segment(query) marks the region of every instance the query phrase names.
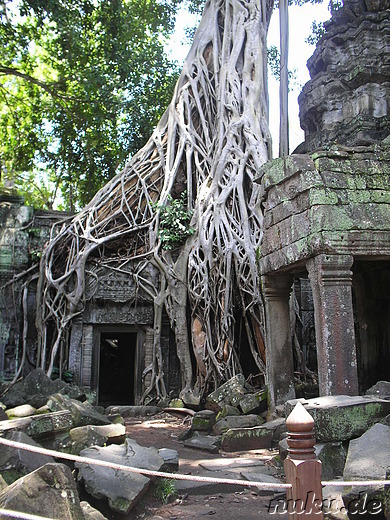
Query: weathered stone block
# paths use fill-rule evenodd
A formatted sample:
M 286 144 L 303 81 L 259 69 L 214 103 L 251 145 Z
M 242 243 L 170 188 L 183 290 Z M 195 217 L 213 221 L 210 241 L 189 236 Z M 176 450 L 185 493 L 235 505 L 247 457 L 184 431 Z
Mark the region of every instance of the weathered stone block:
M 378 397 L 389 397 L 390 395 L 390 382 L 386 381 L 378 381 L 377 383 L 366 391 L 366 395 L 372 395 Z
M 233 402 L 234 403 L 238 404 L 238 400 L 244 396 L 245 392 L 244 386 L 245 380 L 244 376 L 242 374 L 238 374 L 222 385 L 216 390 L 208 395 L 206 399 L 206 408 L 218 412 L 222 409 L 225 404 L 230 404 L 234 406 Z
M 236 415 L 236 416 L 241 415 L 239 410 L 235 407 L 230 405 L 224 405 L 221 411 L 217 414 L 216 419 L 217 420 L 219 420 L 227 416 L 231 416 Z
M 167 472 L 171 472 L 173 473 L 179 470 L 179 456 L 177 451 L 173 449 L 163 448 L 158 450 L 159 456 L 163 459 L 164 463 L 160 471 Z
M 125 431 L 125 427 L 122 425 L 111 424 L 106 426 L 97 426 L 89 425 L 71 429 L 69 433 L 72 443 L 72 453 L 78 454 L 83 450 L 93 445 L 102 446 L 106 444 L 120 444 L 124 442 L 126 434 Z
M 112 405 L 106 408 L 106 415 L 119 414 L 124 418 L 129 417 L 144 417 L 156 414 L 161 412 L 161 408 L 156 406 L 124 406 Z
M 127 514 L 134 505 L 146 492 L 149 486 L 150 479 L 140 474 L 129 472 L 118 472 L 112 468 L 76 463 L 79 470 L 78 478 L 84 485 L 87 492 L 97 499 L 107 498 L 110 509 L 119 513 Z M 159 471 L 165 463 L 155 448 L 146 448 L 139 445 L 133 440 L 127 438 L 125 443 L 121 445 L 113 445 L 105 447 L 94 447 L 83 450 L 80 455 L 83 456 L 129 466 Z
M 72 417 L 70 411 L 61 411 L 48 414 L 31 416 L 32 417 L 14 419 L 0 422 L 0 436 L 2 436 L 9 431 L 21 431 L 33 438 L 38 438 L 41 436 L 54 433 L 54 434 L 69 430 L 73 425 Z
M 388 401 L 369 396 L 325 396 L 308 400 L 302 399 L 299 400 L 305 407 L 312 416 L 315 422 L 315 431 L 317 442 L 332 442 L 349 440 L 360 436 L 375 423 L 390 413 L 390 401 Z M 291 400 L 286 403 L 286 417 L 290 414 L 298 400 Z
M 219 420 L 213 427 L 213 430 L 216 435 L 220 435 L 225 432 L 231 429 L 244 428 L 250 428 L 255 426 L 259 426 L 264 423 L 264 419 L 257 415 L 251 414 L 252 415 L 236 416 L 228 416 Z
M 273 432 L 261 426 L 258 427 L 231 429 L 226 432 L 222 435 L 221 447 L 225 452 L 245 451 L 253 449 L 267 449 L 271 448 L 273 435 Z
M 211 431 L 216 421 L 215 413 L 211 410 L 202 410 L 195 413 L 193 417 L 192 422 L 191 429 L 194 431 Z
M 35 408 L 28 404 L 24 404 L 26 405 L 22 405 L 6 410 L 6 415 L 7 413 L 8 418 L 19 418 L 31 416 L 35 414 L 36 410 Z
M 98 413 L 90 403 L 86 402 L 82 403 L 76 400 L 61 394 L 55 394 L 50 397 L 47 404 L 52 411 L 69 410 L 72 416 L 74 426 L 97 425 L 111 424 L 107 417 Z
M 107 518 L 101 514 L 98 510 L 92 507 L 89 503 L 85 501 L 81 501 L 80 504 L 84 516 L 84 520 L 107 520 Z
M 76 484 L 74 480 L 70 469 L 65 464 L 46 464 L 33 472 L 21 478 L 3 490 L 0 494 L 0 507 L 23 513 L 28 512 L 29 514 L 36 515 L 47 518 L 56 518 L 78 520 L 85 520 L 80 505 Z
M 184 443 L 185 446 L 193 448 L 207 451 L 213 453 L 217 453 L 221 445 L 221 437 L 217 436 L 207 435 L 196 432 L 191 438 L 185 440 Z
M 22 449 L 2 445 L 0 451 L 0 473 L 9 485 L 19 478 L 31 472 L 48 463 L 55 463 L 54 459 L 52 457 L 32 452 Z M 7 439 L 32 446 L 38 448 L 41 446 L 23 432 L 12 431 L 7 435 Z
M 341 442 L 333 443 L 320 443 L 315 446 L 315 453 L 317 457 L 322 463 L 322 480 L 332 480 L 343 475 L 344 467 L 347 455 L 346 450 Z
M 390 427 L 382 424 L 375 424 L 366 432 L 360 437 L 351 441 L 349 445 L 348 453 L 343 475 L 344 480 L 384 480 L 389 479 L 390 457 Z M 367 498 L 366 502 L 374 503 L 374 500 L 378 504 L 385 518 L 388 518 L 390 513 L 390 486 L 381 487 L 375 488 L 365 488 L 353 487 L 345 489 L 343 493 L 343 499 L 346 504 L 353 500 L 359 499 L 362 495 Z
M 253 413 L 261 413 L 267 410 L 267 398 L 268 394 L 267 390 L 263 390 L 252 394 L 247 394 L 240 400 L 239 405 L 241 409 L 244 414 Z

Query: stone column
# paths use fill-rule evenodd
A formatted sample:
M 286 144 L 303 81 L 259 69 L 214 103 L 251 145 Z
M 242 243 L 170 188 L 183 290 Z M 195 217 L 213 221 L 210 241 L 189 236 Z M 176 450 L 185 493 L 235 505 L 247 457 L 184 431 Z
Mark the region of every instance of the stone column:
M 292 346 L 290 327 L 289 299 L 292 288 L 292 276 L 281 274 L 275 275 L 264 275 L 262 278 L 263 292 L 265 300 L 266 322 L 266 338 L 267 380 L 269 395 L 269 401 L 270 409 L 273 410 L 277 405 L 284 404 L 287 400 L 295 398 L 294 377 Z
M 83 326 L 83 322 L 81 318 L 76 318 L 73 320 L 70 337 L 69 358 L 68 365 L 69 369 L 73 374 L 74 378 L 73 380 L 76 385 L 82 385 L 81 376 L 81 372 L 82 346 Z
M 312 286 L 315 321 L 320 395 L 358 395 L 358 388 L 357 368 L 352 297 L 352 271 L 353 257 L 349 255 L 335 255 L 321 254 L 309 260 L 306 264 Z

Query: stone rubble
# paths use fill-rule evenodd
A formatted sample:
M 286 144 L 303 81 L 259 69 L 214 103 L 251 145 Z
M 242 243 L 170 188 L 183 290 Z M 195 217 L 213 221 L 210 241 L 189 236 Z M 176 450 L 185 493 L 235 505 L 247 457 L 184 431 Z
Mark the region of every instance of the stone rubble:
M 105 410 L 62 394 L 46 395 L 46 413 L 14 418 L 34 408 L 29 401 L 6 409 L 6 420 L 0 421 L 0 436 L 28 444 L 50 446 L 63 451 L 126 465 L 170 472 L 179 471 L 179 461 L 177 451 L 165 448 L 144 448 L 126 435 L 121 411 L 129 417 L 145 416 L 165 410 L 158 407 L 110 407 Z M 265 392 L 246 388 L 242 377 L 236 377 L 220 391 L 213 392 L 208 409 L 188 413 L 192 425 L 181 440 L 185 446 L 213 453 L 221 452 L 222 457 L 197 464 L 196 474 L 262 482 L 281 482 L 280 477 L 283 473 L 282 461 L 287 455 L 286 427 L 285 420 L 297 400 L 288 401 L 285 406 L 285 416 L 268 421 L 265 413 L 253 414 L 251 407 L 241 406 L 240 402 L 253 402 L 252 397 Z M 365 397 L 338 396 L 300 400 L 315 419 L 317 441 L 316 453 L 322 464 L 322 480 L 349 479 L 388 478 L 390 444 L 389 383 L 379 382 Z M 6 508 L 28 507 L 25 511 L 51 514 L 48 505 L 51 499 L 62 512 L 61 517 L 101 520 L 105 518 L 102 513 L 84 501 L 80 504 L 76 483 L 68 467 L 54 462 L 51 458 L 20 450 L 2 447 L 0 453 L 0 506 Z M 112 511 L 126 515 L 148 491 L 150 479 L 142 475 L 121 472 L 97 466 L 75 463 L 75 469 L 78 482 L 95 501 L 93 505 L 107 503 Z M 203 494 L 208 491 L 226 493 L 240 490 L 238 485 L 219 485 L 190 481 L 175 481 L 177 493 Z M 329 504 L 336 504 L 336 499 L 346 504 L 357 498 L 362 490 L 333 488 L 326 486 L 323 496 Z M 257 454 L 253 457 L 225 458 L 222 453 L 278 448 L 279 452 L 272 465 L 266 464 Z M 366 496 L 390 504 L 388 492 L 376 488 Z M 56 477 L 63 487 L 61 498 L 55 497 L 49 483 Z M 328 512 L 329 519 L 338 520 L 347 518 L 337 508 Z M 27 485 L 32 504 L 26 507 Z M 53 403 L 61 406 L 60 411 L 48 411 L 54 408 Z M 81 391 L 72 389 L 72 395 L 82 395 Z M 51 388 L 39 373 L 39 379 Z M 9 401 L 15 401 L 10 390 Z M 261 488 L 256 493 L 265 493 Z M 38 488 L 43 489 L 39 497 Z

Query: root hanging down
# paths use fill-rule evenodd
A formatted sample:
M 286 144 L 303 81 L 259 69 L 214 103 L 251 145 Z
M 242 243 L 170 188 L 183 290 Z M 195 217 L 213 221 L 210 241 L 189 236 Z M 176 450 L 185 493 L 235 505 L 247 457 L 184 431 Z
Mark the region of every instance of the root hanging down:
M 262 217 L 258 203 L 258 187 L 253 182 L 254 173 L 270 158 L 266 64 L 266 36 L 272 4 L 259 0 L 209 0 L 174 92 L 172 101 L 149 141 L 126 165 L 123 171 L 102 188 L 82 211 L 53 235 L 42 257 L 37 322 L 40 334 L 39 364 L 50 373 L 61 350 L 66 350 L 70 324 L 84 309 L 87 285 L 99 272 L 93 265 L 129 274 L 129 265 L 139 293 L 147 294 L 154 301 L 154 318 L 153 363 L 148 374 L 150 383 L 146 391 L 165 398 L 167 392 L 163 373 L 160 346 L 162 310 L 164 306 L 175 334 L 178 357 L 181 365 L 182 395 L 195 390 L 202 393 L 241 371 L 238 326 L 245 331 L 254 366 L 260 372 L 264 371 L 263 346 L 263 312 L 256 257 L 261 241 Z M 187 210 L 193 212 L 191 225 L 194 231 L 180 246 L 179 252 L 164 249 L 159 228 L 161 209 L 171 200 L 178 199 L 185 191 Z M 155 288 L 146 274 L 150 264 L 159 272 L 159 285 Z M 191 349 L 196 361 L 196 373 L 193 368 Z

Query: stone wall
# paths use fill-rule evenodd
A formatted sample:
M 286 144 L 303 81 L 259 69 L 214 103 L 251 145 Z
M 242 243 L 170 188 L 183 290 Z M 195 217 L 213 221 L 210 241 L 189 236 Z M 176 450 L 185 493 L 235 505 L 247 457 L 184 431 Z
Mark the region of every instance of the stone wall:
M 1 289 L 0 294 L 0 381 L 11 381 L 19 367 L 19 362 L 23 329 L 22 297 L 25 290 L 28 321 L 27 338 L 27 358 L 25 372 L 33 365 L 29 362 L 34 359 L 36 344 L 35 318 L 36 300 L 35 296 L 36 280 L 32 280 L 28 286 L 25 285 L 26 278 L 21 278 L 11 285 L 11 280 L 30 268 L 35 263 L 39 260 L 40 251 L 49 236 L 52 223 L 60 218 L 64 218 L 65 214 L 57 212 L 36 212 L 30 207 L 24 206 L 22 198 L 8 195 L 0 194 L 0 285 Z
M 390 214 L 390 140 L 388 139 L 372 147 L 338 148 L 314 153 L 310 155 L 294 155 L 274 160 L 264 165 L 260 173 L 264 211 L 264 239 L 261 250 L 261 264 L 263 272 L 276 271 L 282 267 L 299 262 L 305 262 L 307 258 L 323 252 L 334 252 L 357 255 L 366 255 L 385 256 L 390 254 L 389 228 Z
M 96 396 L 99 390 L 99 373 L 101 338 L 109 331 L 112 335 L 128 334 L 135 352 L 133 361 L 136 365 L 126 377 L 134 387 L 133 395 L 135 401 L 140 398 L 148 382 L 148 376 L 143 378 L 143 371 L 153 360 L 153 303 L 149 295 L 136 287 L 135 280 L 137 265 L 129 265 L 121 272 L 104 269 L 92 263 L 87 266 L 86 291 L 86 306 L 83 315 L 73 320 L 70 331 L 68 369 L 71 373 L 74 381 Z M 22 302 L 26 276 L 9 283 L 37 263 L 45 243 L 49 238 L 53 223 L 70 216 L 65 212 L 39 211 L 23 205 L 23 198 L 0 194 L 0 298 L 0 383 L 12 380 L 18 371 L 22 349 L 23 317 Z M 36 312 L 36 276 L 28 283 L 25 301 L 27 306 L 27 356 L 21 375 L 25 375 L 35 366 L 37 341 L 35 322 Z M 162 340 L 163 359 L 168 389 L 174 391 L 180 388 L 179 364 L 168 318 L 163 323 Z M 158 284 L 158 273 L 148 264 L 141 274 L 152 285 Z

